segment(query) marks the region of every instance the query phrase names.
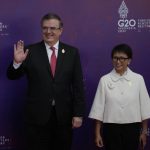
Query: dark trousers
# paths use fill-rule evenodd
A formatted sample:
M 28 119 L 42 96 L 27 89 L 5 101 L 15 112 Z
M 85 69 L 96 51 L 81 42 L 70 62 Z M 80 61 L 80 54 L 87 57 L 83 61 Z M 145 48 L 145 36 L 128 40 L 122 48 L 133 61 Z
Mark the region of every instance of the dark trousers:
M 49 119 L 48 123 L 43 126 L 27 125 L 26 130 L 25 146 L 25 150 L 71 150 L 72 136 L 72 127 L 68 125 L 69 126 L 60 125 L 57 123 L 57 119 L 56 115 L 55 108 L 53 108 L 50 119 Z
M 138 150 L 139 144 L 140 131 L 141 127 L 141 123 L 138 123 L 122 124 L 104 123 L 103 128 L 103 135 L 105 150 Z

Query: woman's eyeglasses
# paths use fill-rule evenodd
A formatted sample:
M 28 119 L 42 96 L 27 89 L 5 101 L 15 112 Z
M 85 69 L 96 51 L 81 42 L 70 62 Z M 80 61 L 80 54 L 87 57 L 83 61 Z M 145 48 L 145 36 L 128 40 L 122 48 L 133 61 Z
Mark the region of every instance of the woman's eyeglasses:
M 114 57 L 111 59 L 115 62 L 120 61 L 120 62 L 124 62 L 126 60 L 130 58 L 124 57 Z

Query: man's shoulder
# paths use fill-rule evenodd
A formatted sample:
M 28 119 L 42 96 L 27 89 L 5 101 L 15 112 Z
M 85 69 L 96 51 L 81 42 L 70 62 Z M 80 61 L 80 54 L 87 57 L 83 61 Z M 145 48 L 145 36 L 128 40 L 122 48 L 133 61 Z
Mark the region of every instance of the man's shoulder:
M 59 43 L 61 48 L 63 49 L 72 50 L 74 51 L 75 49 L 75 51 L 79 49 L 78 48 L 69 44 L 68 44 L 61 42 Z
M 27 46 L 24 47 L 28 48 L 37 48 L 43 46 L 44 46 L 44 42 L 42 41 L 40 42 L 39 42 L 27 45 Z

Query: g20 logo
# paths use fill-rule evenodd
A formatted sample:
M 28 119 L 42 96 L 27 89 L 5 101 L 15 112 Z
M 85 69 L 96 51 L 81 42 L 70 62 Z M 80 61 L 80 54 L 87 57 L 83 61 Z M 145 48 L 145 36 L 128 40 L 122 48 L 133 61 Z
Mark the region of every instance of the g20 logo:
M 127 20 L 129 19 L 122 19 L 118 20 L 118 26 L 121 27 L 135 27 L 136 25 L 136 21 L 133 19 Z

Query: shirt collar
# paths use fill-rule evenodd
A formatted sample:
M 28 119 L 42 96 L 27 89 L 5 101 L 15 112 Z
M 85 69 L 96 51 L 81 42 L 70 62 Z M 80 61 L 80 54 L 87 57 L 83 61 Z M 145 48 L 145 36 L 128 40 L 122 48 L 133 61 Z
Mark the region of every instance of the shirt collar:
M 57 50 L 59 49 L 59 40 L 57 43 L 52 46 L 56 49 L 54 50 Z M 44 42 L 47 50 L 48 49 L 51 47 L 45 42 Z
M 117 74 L 114 68 L 110 73 L 110 76 L 112 80 L 112 81 L 116 82 L 120 80 L 120 79 L 124 79 L 128 81 L 132 80 L 131 79 L 131 72 L 132 72 L 128 67 L 126 71 L 121 77 L 118 73 Z

